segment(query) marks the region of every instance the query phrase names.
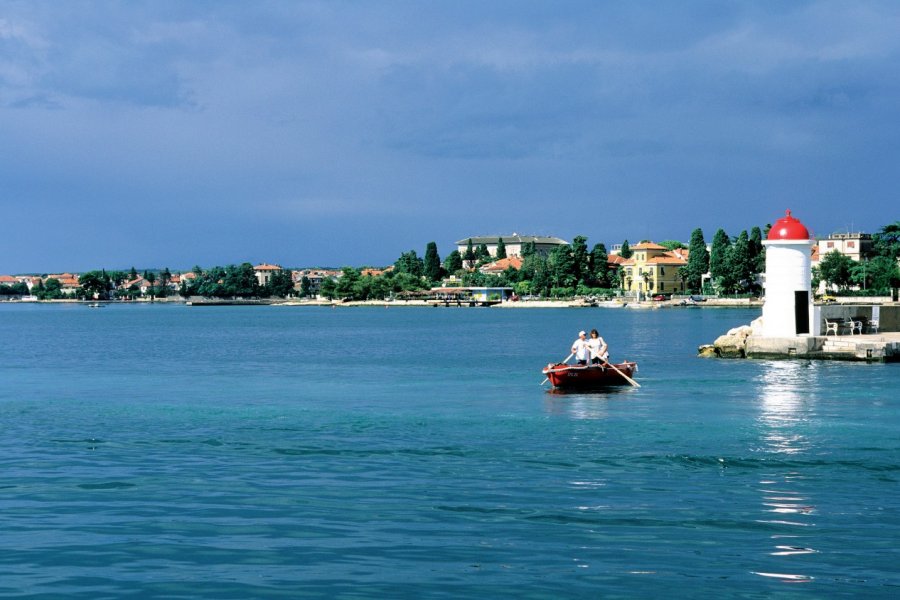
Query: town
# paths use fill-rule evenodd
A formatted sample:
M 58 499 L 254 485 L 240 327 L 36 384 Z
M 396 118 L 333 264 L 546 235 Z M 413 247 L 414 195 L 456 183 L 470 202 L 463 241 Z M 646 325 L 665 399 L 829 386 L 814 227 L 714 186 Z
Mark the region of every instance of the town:
M 441 261 L 435 241 L 428 243 L 422 257 L 414 250 L 403 252 L 394 264 L 386 267 L 286 268 L 276 264 L 242 264 L 175 272 L 165 269 L 116 271 L 102 269 L 78 273 L 0 275 L 0 299 L 8 301 L 175 301 L 264 299 L 338 301 L 428 300 L 443 304 L 525 302 L 545 299 L 591 301 L 614 298 L 636 302 L 659 302 L 685 297 L 691 302 L 712 297 L 755 299 L 762 294 L 765 251 L 762 243 L 770 226 L 745 230 L 732 237 L 719 228 L 708 245 L 700 228 L 693 230 L 689 242 L 643 240 L 632 245 L 626 240 L 609 248 L 598 242 L 589 249 L 586 237 L 577 236 L 571 242 L 555 237 L 517 234 L 467 237 L 456 241 L 455 248 Z M 830 302 L 838 295 L 889 297 L 896 302 L 900 279 L 900 220 L 871 233 L 856 232 L 836 233 L 817 239 L 812 251 L 813 288 L 822 302 Z

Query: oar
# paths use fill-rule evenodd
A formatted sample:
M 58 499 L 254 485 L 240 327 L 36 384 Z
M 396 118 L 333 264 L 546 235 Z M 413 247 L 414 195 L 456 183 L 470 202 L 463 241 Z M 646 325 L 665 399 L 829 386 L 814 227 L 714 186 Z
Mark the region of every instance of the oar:
M 561 364 L 564 364 L 574 356 L 574 352 L 573 352 L 562 361 L 561 360 Z M 546 378 L 539 384 L 542 385 L 545 383 L 550 379 Z
M 627 375 L 615 366 L 607 361 L 604 361 L 604 363 L 618 373 L 623 377 L 631 384 L 635 387 L 642 387 L 636 381 Z

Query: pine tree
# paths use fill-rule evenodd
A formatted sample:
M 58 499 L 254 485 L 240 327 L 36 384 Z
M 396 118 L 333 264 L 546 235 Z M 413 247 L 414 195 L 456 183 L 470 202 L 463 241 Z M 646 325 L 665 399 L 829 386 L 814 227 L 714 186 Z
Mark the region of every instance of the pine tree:
M 633 254 L 632 250 L 631 250 L 627 239 L 625 239 L 621 247 L 619 252 L 619 256 L 625 259 L 630 258 Z
M 506 246 L 501 236 L 498 240 L 496 252 L 496 259 L 503 259 L 507 258 Z
M 444 269 L 449 273 L 453 274 L 463 268 L 462 257 L 458 250 L 454 250 L 445 258 L 444 265 Z
M 434 282 L 441 280 L 441 265 L 436 243 L 432 241 L 427 244 L 424 260 L 424 274 L 429 281 Z
M 693 293 L 701 291 L 702 277 L 709 270 L 710 256 L 703 236 L 702 229 L 698 228 L 692 232 L 690 240 L 688 261 L 683 273 L 683 279 L 688 290 Z

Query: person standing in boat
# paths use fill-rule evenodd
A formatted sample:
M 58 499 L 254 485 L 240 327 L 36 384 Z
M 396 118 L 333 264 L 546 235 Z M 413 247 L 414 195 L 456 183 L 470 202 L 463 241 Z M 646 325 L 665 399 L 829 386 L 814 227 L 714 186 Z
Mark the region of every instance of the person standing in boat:
M 590 351 L 586 337 L 586 332 L 582 330 L 579 332 L 578 337 L 573 344 L 571 351 L 575 356 L 578 365 L 587 365 L 590 358 Z
M 604 339 L 601 337 L 596 329 L 591 329 L 590 338 L 585 342 L 590 352 L 591 364 L 599 364 L 608 362 L 608 346 Z

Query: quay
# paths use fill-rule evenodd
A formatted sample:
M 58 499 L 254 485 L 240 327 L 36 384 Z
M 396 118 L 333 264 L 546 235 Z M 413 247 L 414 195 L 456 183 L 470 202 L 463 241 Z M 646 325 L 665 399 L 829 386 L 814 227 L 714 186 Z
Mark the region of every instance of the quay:
M 746 358 L 797 358 L 875 362 L 900 362 L 900 332 L 885 332 L 878 334 L 866 334 L 817 336 L 786 338 L 756 337 L 751 335 L 747 339 L 745 353 Z

